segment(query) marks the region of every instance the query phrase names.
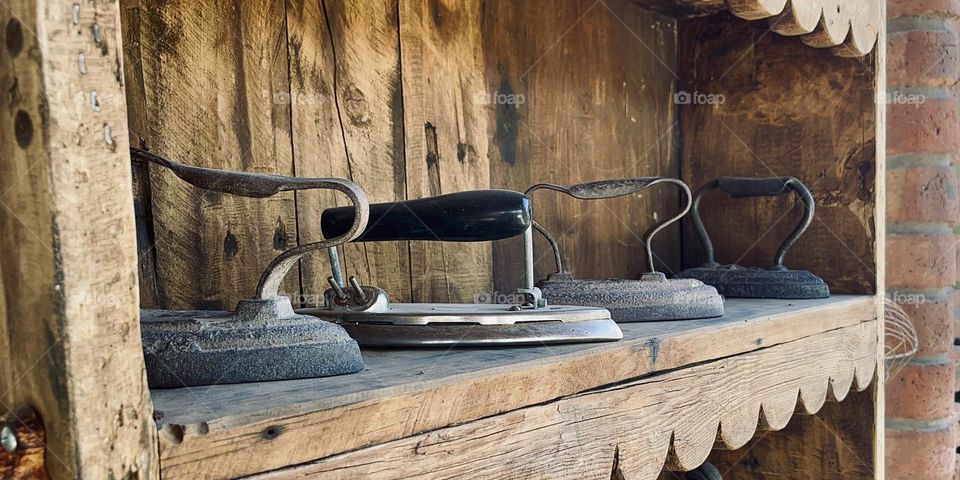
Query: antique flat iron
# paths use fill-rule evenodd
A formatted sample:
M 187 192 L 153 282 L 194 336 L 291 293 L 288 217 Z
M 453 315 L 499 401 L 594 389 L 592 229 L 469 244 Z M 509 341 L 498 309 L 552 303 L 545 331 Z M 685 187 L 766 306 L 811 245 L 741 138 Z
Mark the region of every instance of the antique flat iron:
M 369 218 L 369 207 L 365 193 L 352 181 L 332 178 L 296 178 L 273 175 L 227 171 L 184 165 L 138 149 L 131 149 L 132 155 L 172 170 L 178 177 L 199 188 L 228 194 L 257 198 L 269 197 L 283 191 L 314 189 L 333 189 L 346 194 L 353 204 L 354 221 L 336 237 L 291 248 L 273 259 L 261 276 L 254 298 L 239 301 L 234 311 L 166 310 L 145 309 L 141 311 L 141 328 L 148 382 L 151 387 L 174 387 L 309 378 L 352 373 L 364 369 L 358 344 L 340 326 L 306 315 L 295 313 L 289 298 L 277 293 L 284 275 L 306 253 L 344 243 L 358 236 Z
M 605 309 L 585 306 L 547 305 L 539 291 L 533 284 L 533 274 L 531 205 L 528 197 L 518 192 L 502 190 L 481 190 L 455 193 L 409 201 L 375 204 L 370 207 L 371 218 L 375 219 L 355 241 L 386 241 L 411 240 L 467 242 L 499 240 L 523 234 L 525 242 L 525 287 L 517 290 L 516 304 L 390 303 L 387 294 L 378 287 L 361 285 L 355 277 L 348 277 L 349 288 L 343 282 L 336 248 L 329 249 L 333 271 L 328 281 L 332 287 L 325 292 L 325 306 L 296 310 L 301 313 L 337 322 L 364 347 L 460 347 L 553 344 L 608 341 L 622 339 L 622 332 Z M 356 209 L 342 208 L 326 209 L 320 218 L 324 237 L 342 236 L 355 221 Z
M 551 184 L 537 184 L 526 190 L 528 195 L 539 189 L 553 190 L 581 200 L 609 199 L 635 193 L 659 184 L 673 184 L 679 187 L 685 196 L 685 203 L 679 214 L 656 225 L 646 232 L 643 238 L 649 271 L 642 274 L 638 280 L 618 279 L 578 279 L 563 270 L 559 245 L 550 233 L 539 224 L 534 223 L 534 227 L 545 236 L 553 250 L 557 271 L 537 284 L 548 302 L 580 304 L 607 308 L 616 322 L 636 322 L 709 318 L 723 315 L 723 299 L 714 288 L 694 279 L 667 279 L 664 273 L 655 270 L 652 248 L 652 240 L 656 233 L 678 220 L 689 211 L 691 204 L 691 194 L 686 184 L 676 179 L 660 177 L 638 177 L 632 178 L 600 181 L 566 186 Z
M 794 177 L 748 178 L 737 177 L 720 177 L 699 188 L 694 196 L 692 211 L 693 224 L 706 252 L 707 260 L 701 267 L 686 269 L 679 273 L 679 277 L 698 279 L 717 288 L 720 293 L 729 297 L 795 299 L 829 298 L 829 288 L 823 280 L 809 271 L 793 270 L 784 267 L 784 260 L 787 253 L 812 222 L 815 210 L 814 198 L 805 185 Z M 734 198 L 783 195 L 793 192 L 800 198 L 804 208 L 804 214 L 799 224 L 779 247 L 772 266 L 764 268 L 748 267 L 737 265 L 720 265 L 715 261 L 714 248 L 700 216 L 699 205 L 704 194 L 718 188 Z

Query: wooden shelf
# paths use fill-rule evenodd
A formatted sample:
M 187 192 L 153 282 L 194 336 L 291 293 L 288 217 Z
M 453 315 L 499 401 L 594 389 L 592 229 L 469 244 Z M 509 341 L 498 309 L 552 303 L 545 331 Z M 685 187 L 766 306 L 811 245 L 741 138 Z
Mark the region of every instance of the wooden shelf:
M 634 472 L 626 478 L 655 478 L 665 459 L 672 468 L 687 469 L 700 465 L 717 441 L 726 448 L 738 448 L 752 437 L 757 424 L 770 429 L 782 429 L 794 412 L 799 390 L 799 411 L 815 413 L 828 396 L 842 400 L 851 386 L 862 390 L 871 382 L 876 364 L 876 296 L 844 296 L 804 301 L 728 299 L 726 316 L 718 319 L 621 325 L 626 338 L 615 343 L 508 349 L 364 351 L 367 368 L 359 374 L 320 379 L 151 391 L 159 420 L 161 465 L 163 478 L 221 478 L 258 473 L 323 459 L 291 470 L 288 474 L 321 473 L 338 478 L 410 476 L 419 468 L 455 468 L 459 452 L 470 450 L 473 461 L 502 449 L 538 450 L 538 462 L 551 462 L 549 450 L 570 442 L 588 447 L 619 445 L 620 467 Z M 503 459 L 470 466 L 515 474 L 538 466 Z M 611 438 L 569 439 L 569 425 L 582 421 L 591 435 Z M 585 474 L 601 466 L 585 464 L 574 468 Z M 429 462 L 417 462 L 424 454 L 435 457 Z M 603 467 L 609 475 L 609 456 Z
M 873 0 L 657 0 L 634 0 L 639 5 L 673 16 L 695 16 L 727 11 L 745 20 L 768 20 L 771 30 L 786 36 L 801 36 L 804 43 L 815 48 L 833 48 L 835 53 L 842 56 L 858 57 L 870 53 L 875 45 L 883 18 L 880 2 Z

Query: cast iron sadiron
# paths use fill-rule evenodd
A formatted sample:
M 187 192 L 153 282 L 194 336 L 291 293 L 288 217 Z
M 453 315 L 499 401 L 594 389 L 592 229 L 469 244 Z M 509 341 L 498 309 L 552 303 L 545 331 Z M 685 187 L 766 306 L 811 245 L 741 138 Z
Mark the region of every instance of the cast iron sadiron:
M 325 306 L 297 311 L 333 321 L 345 328 L 364 347 L 449 347 L 534 345 L 608 341 L 622 339 L 622 333 L 606 309 L 586 306 L 546 305 L 537 287 L 533 287 L 531 215 L 529 198 L 518 192 L 500 190 L 463 192 L 403 202 L 371 205 L 372 222 L 355 241 L 433 240 L 466 242 L 499 240 L 523 234 L 526 255 L 525 268 L 526 285 L 517 291 L 517 302 L 510 304 L 390 303 L 386 293 L 380 288 L 362 285 L 352 276 L 345 286 L 339 272 L 339 260 L 335 249 L 331 250 L 331 264 L 337 266 L 328 281 L 332 287 L 325 292 Z M 322 213 L 321 225 L 324 236 L 339 236 L 353 221 L 354 211 L 342 208 L 331 208 Z
M 723 300 L 714 288 L 694 279 L 667 279 L 665 275 L 655 269 L 652 248 L 652 240 L 655 234 L 678 220 L 689 211 L 691 204 L 690 189 L 681 180 L 659 177 L 639 177 L 634 178 L 600 181 L 569 186 L 546 184 L 534 185 L 527 190 L 527 195 L 539 189 L 555 190 L 582 200 L 608 199 L 635 193 L 658 184 L 667 183 L 677 185 L 685 195 L 685 205 L 679 214 L 651 228 L 643 237 L 649 271 L 636 280 L 626 279 L 578 279 L 563 271 L 559 246 L 550 233 L 538 224 L 534 227 L 546 237 L 553 250 L 557 271 L 538 284 L 548 302 L 590 305 L 607 308 L 616 322 L 636 322 L 709 318 L 723 315 Z
M 815 203 L 811 193 L 804 184 L 794 177 L 748 178 L 737 177 L 721 177 L 702 186 L 694 196 L 692 211 L 693 224 L 706 252 L 707 260 L 701 267 L 687 269 L 680 272 L 679 277 L 698 279 L 717 288 L 720 293 L 729 297 L 756 298 L 800 299 L 824 298 L 829 297 L 829 288 L 823 280 L 809 271 L 787 269 L 784 265 L 785 255 L 810 225 L 814 217 Z M 793 192 L 799 197 L 804 208 L 804 214 L 800 222 L 779 247 L 772 266 L 766 268 L 748 267 L 737 265 L 720 265 L 715 260 L 713 245 L 703 224 L 699 212 L 700 201 L 705 193 L 717 188 L 736 198 L 783 195 Z
M 255 298 L 240 301 L 234 311 L 141 310 L 141 328 L 148 382 L 151 387 L 177 387 L 306 378 L 352 373 L 363 369 L 359 347 L 341 326 L 294 312 L 289 298 L 278 295 L 278 288 L 284 276 L 303 255 L 316 249 L 329 248 L 356 238 L 370 217 L 366 194 L 352 181 L 332 178 L 295 178 L 272 175 L 227 171 L 184 165 L 138 149 L 131 149 L 132 155 L 170 169 L 180 178 L 197 187 L 218 192 L 256 198 L 268 197 L 283 191 L 314 189 L 334 189 L 346 194 L 353 204 L 354 221 L 338 236 L 292 248 L 282 253 L 271 262 L 261 276 Z

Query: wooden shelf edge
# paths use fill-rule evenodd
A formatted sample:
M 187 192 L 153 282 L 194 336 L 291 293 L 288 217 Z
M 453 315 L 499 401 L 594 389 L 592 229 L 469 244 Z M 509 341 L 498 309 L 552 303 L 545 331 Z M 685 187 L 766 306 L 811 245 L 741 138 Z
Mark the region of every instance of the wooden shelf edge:
M 338 394 L 337 382 L 361 381 L 368 372 L 346 377 L 308 381 L 296 390 L 283 391 L 289 382 L 242 386 L 218 386 L 218 390 L 186 389 L 182 392 L 155 392 L 155 407 L 167 416 L 160 433 L 161 461 L 164 478 L 223 478 L 273 470 L 487 417 L 499 415 L 647 375 L 743 354 L 791 344 L 832 331 L 876 323 L 878 298 L 870 296 L 838 296 L 824 301 L 729 301 L 727 318 L 662 324 L 625 324 L 625 340 L 597 346 L 569 346 L 568 353 L 527 358 L 534 360 L 506 362 L 466 373 L 450 374 L 443 365 L 417 372 L 423 365 L 394 354 L 368 355 L 368 368 L 377 379 L 396 376 L 394 384 L 366 391 Z M 207 411 L 208 417 L 178 418 L 169 397 L 180 397 L 185 405 Z M 468 363 L 494 353 L 461 351 L 446 358 L 449 364 Z M 265 402 L 263 411 L 246 415 L 229 415 L 232 405 Z M 660 377 L 656 376 L 637 380 L 640 384 Z M 807 394 L 803 405 L 815 405 Z M 529 349 L 516 349 L 517 354 L 529 354 Z M 239 395 L 235 388 L 247 388 L 247 392 Z M 842 397 L 843 388 L 832 389 Z M 733 435 L 728 424 L 725 433 Z
M 423 474 L 431 477 L 552 478 L 608 478 L 613 465 L 625 478 L 656 479 L 664 465 L 673 470 L 690 470 L 700 465 L 714 448 L 736 449 L 747 443 L 758 429 L 779 430 L 786 426 L 795 413 L 816 414 L 827 400 L 842 401 L 851 389 L 865 390 L 876 375 L 877 321 L 869 321 L 749 353 L 641 379 L 631 383 L 585 393 L 456 426 L 444 428 L 279 471 L 266 473 L 253 478 L 277 480 L 316 475 L 331 479 L 364 478 L 405 478 Z
M 735 16 L 750 21 L 767 20 L 772 31 L 785 36 L 800 36 L 804 44 L 816 48 L 831 48 L 835 54 L 847 57 L 858 57 L 868 55 L 876 44 L 883 19 L 880 0 L 641 0 L 634 0 L 642 6 L 672 16 L 700 16 L 728 10 Z

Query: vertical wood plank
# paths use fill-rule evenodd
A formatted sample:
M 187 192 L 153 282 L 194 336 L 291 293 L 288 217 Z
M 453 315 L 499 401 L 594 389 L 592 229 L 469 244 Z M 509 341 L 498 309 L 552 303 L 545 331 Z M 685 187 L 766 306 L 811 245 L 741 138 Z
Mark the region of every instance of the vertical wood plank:
M 489 92 L 515 96 L 518 102 L 492 105 L 495 127 L 491 149 L 491 185 L 522 190 L 537 182 L 572 183 L 609 178 L 650 175 L 679 176 L 676 149 L 678 134 L 673 96 L 676 86 L 675 21 L 643 10 L 638 5 L 620 0 L 609 2 L 486 2 L 483 25 Z M 536 219 L 557 236 L 563 250 L 567 268 L 583 278 L 636 278 L 644 269 L 641 238 L 647 227 L 678 209 L 679 193 L 665 188 L 615 200 L 584 202 L 540 192 L 534 202 Z M 517 286 L 522 278 L 521 244 L 517 240 L 500 242 L 494 246 L 497 290 L 505 290 Z M 674 272 L 679 265 L 678 228 L 663 232 L 654 246 L 662 268 Z M 538 279 L 554 269 L 548 245 L 537 241 Z
M 139 8 L 139 37 L 131 40 L 139 42 L 142 71 L 128 74 L 130 78 L 142 77 L 144 102 L 130 105 L 136 128 L 146 129 L 132 134 L 156 152 L 188 164 L 266 173 L 293 174 L 289 102 L 281 101 L 289 95 L 284 3 L 261 0 L 245 0 L 236 2 L 202 2 L 176 1 Z M 265 199 L 236 198 L 190 187 L 167 171 L 151 166 L 149 178 L 156 249 L 158 290 L 162 292 L 159 305 L 164 308 L 232 308 L 237 300 L 252 294 L 262 270 L 273 256 L 297 243 L 293 193 Z M 294 295 L 300 293 L 296 273 L 287 277 L 282 291 Z
M 486 113 L 491 104 L 485 81 L 482 45 L 483 3 L 448 0 L 400 0 L 400 29 L 407 196 L 415 198 L 490 187 L 488 144 L 493 135 L 491 116 Z M 479 293 L 492 291 L 492 256 L 490 244 L 481 243 L 410 242 L 410 255 L 412 294 L 418 301 L 455 302 L 473 302 Z
M 351 178 L 366 190 L 372 203 L 402 200 L 407 197 L 405 175 L 403 105 L 399 44 L 398 6 L 395 0 L 374 0 L 359 2 L 323 0 L 335 63 L 335 88 L 340 121 L 342 127 Z M 345 259 L 348 274 L 356 274 L 363 282 L 384 288 L 394 301 L 411 301 L 409 242 L 376 242 L 347 245 Z M 380 220 L 371 218 L 371 224 Z
M 328 22 L 322 2 L 315 0 L 287 0 L 286 5 L 290 90 L 286 99 L 282 95 L 278 98 L 289 103 L 291 111 L 293 154 L 297 175 L 303 177 L 328 177 L 351 178 L 351 169 L 348 159 L 334 86 L 335 62 Z M 301 242 L 313 242 L 322 238 L 319 220 L 323 210 L 338 204 L 350 204 L 347 200 L 330 191 L 315 190 L 296 193 L 298 235 Z M 314 305 L 323 303 L 323 292 L 329 287 L 326 279 L 332 271 L 322 252 L 303 258 L 300 267 L 303 298 L 301 303 Z M 366 263 L 364 257 L 355 255 L 350 256 L 353 266 Z M 355 252 L 363 252 L 355 247 L 347 247 Z
M 47 432 L 46 464 L 53 478 L 157 478 L 156 433 L 143 367 L 138 317 L 136 249 L 117 3 L 77 3 L 15 0 L 0 5 L 0 23 L 4 28 L 4 47 L 0 52 L 0 84 L 6 99 L 0 111 L 0 281 L 2 285 L 0 359 L 2 413 L 25 404 L 37 409 Z

